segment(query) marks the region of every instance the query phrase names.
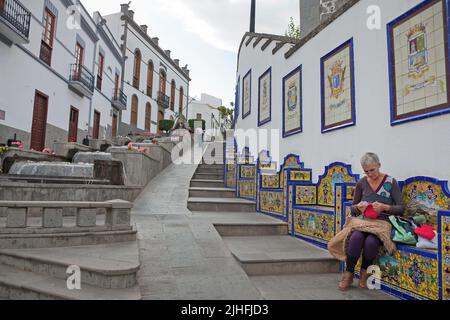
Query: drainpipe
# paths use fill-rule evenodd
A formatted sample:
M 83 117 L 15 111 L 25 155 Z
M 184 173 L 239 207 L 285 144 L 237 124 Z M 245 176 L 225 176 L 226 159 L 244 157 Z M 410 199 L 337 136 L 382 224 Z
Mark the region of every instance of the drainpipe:
M 94 94 L 95 96 L 96 85 L 95 68 L 95 64 L 97 53 L 97 47 L 98 43 L 97 41 L 94 45 L 94 55 L 92 69 L 92 73 L 94 77 Z M 88 134 L 87 134 L 89 139 L 93 137 L 90 135 L 91 129 L 90 131 L 91 125 L 91 120 L 93 101 L 93 97 L 90 98 L 88 121 Z M 98 35 L 98 31 L 96 29 L 96 35 Z
M 123 93 L 124 92 L 125 92 L 124 88 L 125 78 L 125 72 L 127 57 L 127 47 L 128 27 L 128 23 L 125 19 L 124 22 L 124 31 L 123 38 L 122 51 L 123 59 L 122 63 L 121 82 L 120 87 Z M 122 123 L 123 110 L 119 110 L 119 115 L 118 126 L 117 131 L 120 136 L 123 133 L 119 131 L 120 125 L 121 121 Z M 128 101 L 127 99 L 127 103 L 128 105 Z
M 187 102 L 186 113 L 186 117 L 187 121 L 189 121 L 188 117 L 189 111 L 189 97 L 190 99 L 189 92 L 189 79 L 187 82 L 187 100 L 186 98 Z

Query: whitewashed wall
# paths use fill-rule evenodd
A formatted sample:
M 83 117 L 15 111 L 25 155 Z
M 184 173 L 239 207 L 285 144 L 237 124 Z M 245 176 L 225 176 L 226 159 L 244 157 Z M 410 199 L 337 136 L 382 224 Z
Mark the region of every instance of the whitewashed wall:
M 97 42 L 93 41 L 83 29 L 72 29 L 67 27 L 67 22 L 69 18 L 66 8 L 60 0 L 51 1 L 52 5 L 58 10 L 56 24 L 51 66 L 45 65 L 39 58 L 43 26 L 44 0 L 22 0 L 23 5 L 32 13 L 29 40 L 29 44 L 8 46 L 0 42 L 1 74 L 0 79 L 0 109 L 6 110 L 6 121 L 0 121 L 3 125 L 30 133 L 32 125 L 35 89 L 49 96 L 47 123 L 62 130 L 68 131 L 69 125 L 70 107 L 73 106 L 79 110 L 79 119 L 78 126 L 79 130 L 86 130 L 90 119 L 91 128 L 93 124 L 94 108 L 101 112 L 101 126 L 106 128 L 111 125 L 111 97 L 114 84 L 113 75 L 107 74 L 109 66 L 114 72 L 117 67 L 121 72 L 121 62 L 111 51 L 102 38 Z M 77 34 L 85 42 L 84 65 L 96 78 L 98 69 L 98 57 L 100 45 L 105 52 L 105 73 L 101 92 L 95 89 L 92 99 L 92 109 L 90 99 L 86 97 L 80 97 L 68 88 L 68 82 L 70 71 L 70 65 L 75 62 L 75 47 L 77 40 Z M 81 14 L 93 32 L 96 33 L 96 24 L 85 9 L 81 6 Z M 59 141 L 67 141 L 68 137 L 61 137 Z M 105 138 L 102 129 L 99 138 Z M 78 135 L 79 142 L 85 137 Z M 47 147 L 52 147 L 48 141 Z M 118 45 L 114 44 L 119 51 Z
M 290 153 L 300 154 L 305 166 L 313 169 L 315 182 L 323 172 L 325 166 L 336 161 L 344 162 L 352 165 L 355 173 L 363 174 L 359 162 L 362 155 L 367 151 L 379 153 L 382 164 L 382 170 L 400 180 L 414 176 L 423 175 L 450 180 L 450 114 L 448 114 L 394 126 L 390 125 L 390 102 L 388 68 L 388 56 L 386 24 L 393 20 L 421 2 L 420 0 L 373 1 L 369 0 L 361 0 L 286 60 L 283 56 L 290 47 L 286 45 L 273 56 L 271 51 L 275 46 L 275 41 L 264 51 L 260 51 L 265 39 L 253 49 L 253 42 L 245 47 L 245 40 L 240 51 L 237 78 L 241 79 L 239 119 L 235 128 L 249 129 L 257 127 L 258 77 L 271 66 L 272 70 L 272 121 L 260 128 L 280 129 L 279 150 L 280 160 Z M 352 37 L 354 41 L 356 106 L 356 126 L 321 134 L 321 119 L 320 58 Z M 282 78 L 301 64 L 303 68 L 303 133 L 282 139 Z M 242 78 L 252 68 L 252 114 L 242 121 Z M 374 3 L 381 7 L 382 29 L 371 31 L 366 27 L 366 8 Z
M 156 133 L 157 127 L 153 122 L 157 123 L 158 115 L 158 107 L 157 100 L 159 88 L 159 72 L 161 64 L 166 66 L 167 79 L 166 88 L 166 95 L 171 97 L 171 83 L 174 78 L 176 85 L 176 96 L 174 109 L 177 113 L 179 109 L 180 88 L 182 85 L 184 92 L 183 104 L 186 108 L 188 101 L 187 97 L 188 91 L 188 81 L 185 76 L 173 67 L 165 56 L 161 55 L 132 25 L 128 24 L 126 43 L 127 43 L 126 56 L 127 56 L 124 73 L 124 91 L 128 98 L 127 109 L 122 114 L 122 122 L 130 125 L 132 96 L 136 94 L 138 98 L 138 128 L 144 131 L 145 125 L 145 112 L 147 102 L 150 102 L 152 109 L 151 121 L 152 120 L 151 132 Z M 122 43 L 121 37 L 125 31 L 122 26 L 125 22 L 120 19 L 121 13 L 104 16 L 117 41 Z M 141 69 L 139 91 L 133 87 L 134 54 L 136 49 L 139 49 L 142 55 Z M 153 61 L 154 66 L 153 83 L 153 90 L 151 98 L 147 96 L 147 69 L 149 60 Z M 168 109 L 165 112 L 165 119 L 169 119 L 175 113 Z M 149 27 L 149 36 L 154 37 L 151 33 L 151 24 Z

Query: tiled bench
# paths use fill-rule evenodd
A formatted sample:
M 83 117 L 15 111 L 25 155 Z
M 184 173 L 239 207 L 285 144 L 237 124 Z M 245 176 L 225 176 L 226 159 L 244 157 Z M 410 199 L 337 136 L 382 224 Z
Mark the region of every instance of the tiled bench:
M 340 162 L 335 162 L 326 167 L 324 174 L 320 176 L 317 185 L 311 182 L 301 181 L 289 181 L 289 187 L 292 188 L 292 210 L 293 235 L 302 239 L 313 243 L 325 249 L 328 242 L 337 233 L 341 230 L 342 224 L 342 200 L 352 198 L 356 183 L 359 179 L 359 176 L 352 173 L 351 166 Z
M 405 204 L 411 201 L 416 201 L 428 207 L 438 211 L 436 228 L 438 233 L 438 249 L 423 249 L 412 246 L 397 244 L 397 250 L 393 256 L 386 256 L 378 257 L 377 263 L 382 273 L 382 289 L 404 299 L 417 299 L 446 300 L 450 299 L 450 193 L 447 186 L 447 182 L 427 177 L 415 177 L 399 182 Z M 350 214 L 351 202 L 344 202 L 343 206 L 345 213 L 344 221 Z

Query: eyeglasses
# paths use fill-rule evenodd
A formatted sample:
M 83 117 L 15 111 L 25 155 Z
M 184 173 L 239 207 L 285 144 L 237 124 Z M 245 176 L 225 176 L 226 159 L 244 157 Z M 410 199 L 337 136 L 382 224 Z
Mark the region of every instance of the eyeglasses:
M 364 172 L 367 174 L 374 173 L 378 171 L 378 168 L 372 168 L 374 169 L 365 170 Z

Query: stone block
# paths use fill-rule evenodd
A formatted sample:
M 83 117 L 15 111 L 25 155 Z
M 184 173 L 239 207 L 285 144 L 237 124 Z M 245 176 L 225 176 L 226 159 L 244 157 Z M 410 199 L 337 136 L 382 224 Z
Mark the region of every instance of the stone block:
M 46 208 L 44 210 L 42 222 L 44 228 L 62 228 L 63 226 L 63 211 L 62 209 L 54 208 Z
M 77 217 L 77 227 L 95 227 L 96 225 L 97 209 L 95 208 L 82 208 L 78 210 Z
M 6 223 L 7 228 L 25 228 L 27 225 L 27 208 L 8 208 L 7 211 L 7 225 Z
M 106 218 L 106 225 L 111 226 L 117 226 L 124 225 L 129 226 L 131 222 L 131 210 L 126 208 L 113 208 L 108 211 Z
M 28 210 L 28 217 L 41 217 L 43 212 L 43 208 L 35 207 L 29 207 Z
M 62 209 L 63 211 L 63 216 L 70 216 L 75 217 L 77 214 L 77 210 L 78 212 L 77 208 L 67 208 L 67 207 Z
M 109 226 L 118 226 L 116 225 L 122 226 L 124 225 L 129 226 L 131 223 L 131 209 L 133 206 L 133 204 L 127 201 L 119 200 L 112 200 L 107 202 L 113 206 L 109 209 L 107 211 L 105 224 Z
M 6 217 L 7 208 L 5 207 L 0 207 L 0 217 Z
M 121 161 L 113 160 L 94 160 L 94 178 L 101 180 L 109 180 L 112 185 L 123 185 L 125 184 L 123 163 Z

